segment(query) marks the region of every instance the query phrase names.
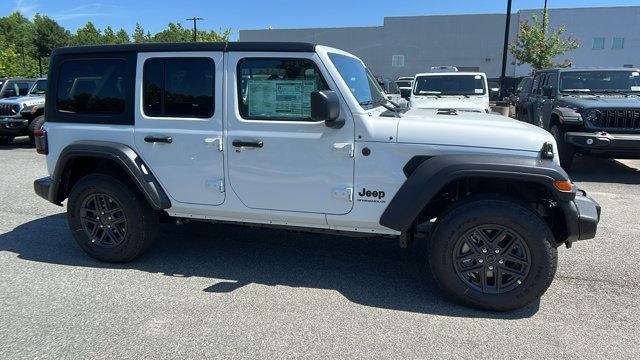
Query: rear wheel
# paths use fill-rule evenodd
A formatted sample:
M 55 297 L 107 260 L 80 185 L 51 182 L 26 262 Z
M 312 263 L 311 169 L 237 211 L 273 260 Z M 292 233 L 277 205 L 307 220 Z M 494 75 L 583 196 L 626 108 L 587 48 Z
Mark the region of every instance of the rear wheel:
M 77 243 L 88 255 L 102 261 L 113 262 L 128 262 L 143 253 L 152 241 L 157 230 L 158 216 L 151 208 L 144 197 L 134 188 L 125 181 L 108 174 L 92 174 L 81 179 L 74 186 L 69 197 L 67 213 L 69 226 Z
M 486 310 L 501 311 L 514 310 L 525 306 L 542 296 L 551 283 L 555 274 L 557 263 L 557 251 L 553 244 L 554 238 L 547 225 L 534 211 L 514 201 L 504 200 L 478 199 L 461 204 L 449 211 L 439 220 L 429 244 L 430 267 L 435 280 L 450 297 L 461 304 Z
M 571 169 L 575 155 L 575 150 L 573 146 L 569 144 L 567 144 L 564 138 L 564 131 L 557 125 L 551 126 L 550 133 L 553 135 L 558 147 L 557 151 L 558 151 L 561 166 L 566 170 Z
M 12 136 L 0 135 L 0 145 L 6 145 L 11 144 L 14 139 L 14 136 Z

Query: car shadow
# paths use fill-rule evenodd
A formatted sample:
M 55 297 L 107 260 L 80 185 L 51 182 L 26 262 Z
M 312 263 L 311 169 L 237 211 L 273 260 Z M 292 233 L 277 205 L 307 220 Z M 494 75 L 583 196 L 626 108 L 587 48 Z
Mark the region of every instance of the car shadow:
M 573 181 L 584 182 L 614 183 L 634 185 L 640 184 L 640 170 L 626 165 L 613 159 L 600 158 L 585 156 L 575 158 L 572 168 L 569 173 Z
M 15 253 L 19 259 L 72 266 L 117 269 L 133 269 L 183 278 L 194 276 L 215 279 L 211 285 L 201 291 L 213 293 L 229 293 L 248 284 L 254 284 L 335 290 L 352 302 L 365 306 L 419 313 L 458 317 L 513 319 L 530 317 L 539 310 L 539 300 L 524 309 L 504 313 L 480 311 L 460 306 L 443 297 L 429 274 L 424 260 L 426 252 L 424 242 L 417 242 L 408 250 L 399 249 L 395 240 L 382 238 L 359 238 L 290 232 L 282 230 L 262 229 L 193 222 L 182 226 L 162 225 L 157 240 L 144 255 L 127 264 L 110 264 L 97 261 L 85 255 L 75 243 L 67 227 L 65 214 L 56 214 L 20 225 L 11 231 L 0 235 L 0 250 Z
M 32 149 L 35 147 L 29 142 L 29 137 L 25 136 L 21 137 L 16 137 L 10 144 L 4 145 L 0 145 L 0 151 L 3 150 L 8 150 L 21 148 L 22 149 Z

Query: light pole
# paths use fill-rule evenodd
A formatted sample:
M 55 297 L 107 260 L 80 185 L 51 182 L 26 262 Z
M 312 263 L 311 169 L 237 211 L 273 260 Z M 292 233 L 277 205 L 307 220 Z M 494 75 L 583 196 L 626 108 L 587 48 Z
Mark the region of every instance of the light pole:
M 511 10 L 512 6 L 512 0 L 508 0 L 507 7 L 506 19 L 504 40 L 503 53 L 502 64 L 502 68 L 500 80 L 500 99 L 504 98 L 505 94 L 505 81 L 507 61 L 508 51 L 509 38 L 510 28 Z
M 204 20 L 206 19 L 198 17 L 195 17 L 191 18 L 185 19 L 189 21 L 193 21 L 193 41 L 196 42 L 197 40 L 197 21 Z

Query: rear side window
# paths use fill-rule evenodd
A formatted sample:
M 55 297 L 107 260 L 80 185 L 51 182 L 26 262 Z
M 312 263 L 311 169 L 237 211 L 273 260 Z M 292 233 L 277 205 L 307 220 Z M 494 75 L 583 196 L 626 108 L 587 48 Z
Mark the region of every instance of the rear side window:
M 112 115 L 121 114 L 125 111 L 126 79 L 126 62 L 121 59 L 92 59 L 90 60 L 71 60 L 63 62 L 60 67 L 57 91 L 57 108 L 59 112 L 68 113 L 98 115 Z
M 239 109 L 241 116 L 245 119 L 273 120 L 310 121 L 310 101 L 311 93 L 318 90 L 325 90 L 329 88 L 316 65 L 312 60 L 300 58 L 248 58 L 240 61 L 238 65 L 238 87 Z
M 210 58 L 153 58 L 145 61 L 143 79 L 143 106 L 145 115 L 157 117 L 210 118 L 214 113 L 215 62 Z

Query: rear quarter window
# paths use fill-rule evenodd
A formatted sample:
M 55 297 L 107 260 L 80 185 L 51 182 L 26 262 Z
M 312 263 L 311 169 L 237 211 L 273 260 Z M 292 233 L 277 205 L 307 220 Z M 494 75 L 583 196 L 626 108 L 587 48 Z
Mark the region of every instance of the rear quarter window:
M 60 66 L 57 91 L 57 111 L 78 114 L 95 114 L 100 115 L 121 114 L 125 111 L 126 89 L 126 62 L 121 59 L 101 59 L 97 60 L 71 60 L 63 62 Z

